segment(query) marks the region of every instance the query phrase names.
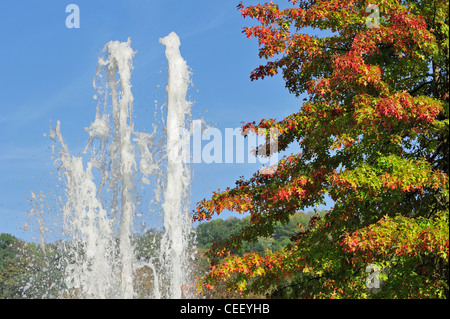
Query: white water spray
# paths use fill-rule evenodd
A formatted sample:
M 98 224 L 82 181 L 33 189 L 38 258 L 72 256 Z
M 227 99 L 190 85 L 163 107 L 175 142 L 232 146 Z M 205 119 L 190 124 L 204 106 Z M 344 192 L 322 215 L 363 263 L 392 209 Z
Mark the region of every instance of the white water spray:
M 63 210 L 63 233 L 66 238 L 63 268 L 66 286 L 60 297 L 97 298 L 133 298 L 140 296 L 159 298 L 177 298 L 186 297 L 181 287 L 188 285 L 192 250 L 190 241 L 192 228 L 188 213 L 190 174 L 189 166 L 181 159 L 181 149 L 186 137 L 181 135 L 190 117 L 190 103 L 185 100 L 190 81 L 188 68 L 179 51 L 180 41 L 174 32 L 159 41 L 166 47 L 166 56 L 168 60 L 167 111 L 165 160 L 168 167 L 163 167 L 156 153 L 156 129 L 149 133 L 135 131 L 132 116 L 134 99 L 131 90 L 131 74 L 135 52 L 130 48 L 130 42 L 111 41 L 105 47 L 99 61 L 94 82 L 97 104 L 95 120 L 86 130 L 90 136 L 84 153 L 91 153 L 89 161 L 84 165 L 82 156 L 72 156 L 63 138 L 59 120 L 49 136 L 57 142 L 59 155 L 57 159 L 62 180 L 65 185 L 65 198 Z M 140 183 L 149 184 L 149 179 L 156 178 L 156 188 L 163 184 L 159 178 L 164 175 L 166 180 L 161 207 L 164 214 L 163 234 L 156 255 L 150 256 L 145 260 L 138 260 L 133 241 L 135 234 L 134 224 L 137 206 L 142 205 L 142 198 L 137 200 L 137 187 Z M 147 269 L 147 275 L 152 282 L 152 292 L 144 294 L 136 289 L 139 284 L 138 271 Z M 162 193 L 157 188 L 155 193 Z
M 163 208 L 164 212 L 164 225 L 165 231 L 162 243 L 162 252 L 171 283 L 169 296 L 173 298 L 182 298 L 182 293 L 181 289 L 188 271 L 186 267 L 188 260 L 186 253 L 187 241 L 189 237 L 189 226 L 191 222 L 188 218 L 187 209 L 189 207 L 188 196 L 190 180 L 190 170 L 188 165 L 183 162 L 183 149 L 186 139 L 184 135 L 186 118 L 190 113 L 190 103 L 186 102 L 186 97 L 189 81 L 189 71 L 186 62 L 182 57 L 179 50 L 180 41 L 178 36 L 173 32 L 159 41 L 167 47 L 165 53 L 169 63 L 168 68 L 168 84 L 166 90 L 168 97 L 167 136 L 168 163 L 167 172 L 167 186 L 165 192 Z

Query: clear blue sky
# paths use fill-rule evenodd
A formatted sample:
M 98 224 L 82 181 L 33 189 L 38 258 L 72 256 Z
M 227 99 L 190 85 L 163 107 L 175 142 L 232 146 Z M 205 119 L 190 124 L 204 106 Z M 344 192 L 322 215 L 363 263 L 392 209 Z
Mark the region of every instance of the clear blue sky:
M 193 119 L 204 117 L 207 122 L 216 124 L 219 129 L 240 127 L 242 121 L 257 121 L 262 118 L 282 118 L 299 109 L 301 100 L 288 93 L 280 76 L 251 83 L 249 73 L 264 61 L 258 59 L 257 39 L 248 39 L 241 32 L 244 26 L 251 24 L 251 20 L 242 18 L 236 8 L 239 1 L 125 0 L 1 0 L 0 5 L 0 91 L 0 233 L 10 233 L 26 240 L 30 236 L 21 230 L 31 206 L 28 200 L 31 189 L 38 191 L 43 184 L 50 183 L 49 172 L 54 168 L 51 159 L 51 141 L 45 136 L 57 119 L 61 121 L 62 133 L 72 151 L 84 149 L 88 136 L 83 127 L 89 126 L 95 115 L 92 83 L 99 53 L 109 40 L 126 41 L 130 36 L 132 48 L 136 51 L 132 81 L 136 115 L 144 125 L 147 120 L 149 129 L 153 120 L 154 100 L 161 100 L 167 76 L 164 48 L 157 40 L 175 30 L 181 40 L 181 52 L 193 72 L 192 78 L 194 85 L 189 94 L 193 103 Z M 191 199 L 192 205 L 211 194 L 212 190 L 234 185 L 234 181 L 242 175 L 249 177 L 259 165 L 233 164 L 195 164 Z M 72 2 L 80 7 L 80 29 L 67 29 L 65 23 L 67 14 L 64 9 Z M 52 185 L 45 185 L 47 189 L 52 189 Z

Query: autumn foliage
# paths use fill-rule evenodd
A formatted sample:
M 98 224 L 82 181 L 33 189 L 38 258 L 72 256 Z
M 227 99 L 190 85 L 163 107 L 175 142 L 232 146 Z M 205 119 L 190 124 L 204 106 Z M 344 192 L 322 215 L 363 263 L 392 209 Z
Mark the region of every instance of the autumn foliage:
M 358 1 L 354 0 L 301 1 L 291 0 L 285 9 L 272 2 L 250 6 L 238 5 L 242 18 L 252 18 L 256 23 L 242 31 L 246 36 L 259 40 L 259 57 L 267 61 L 252 72 L 251 81 L 281 74 L 289 91 L 298 96 L 308 94 L 296 112 L 281 120 L 267 119 L 245 124 L 242 129 L 276 128 L 280 132 L 277 150 L 282 151 L 292 144 L 298 144 L 300 151 L 280 160 L 274 174 L 256 174 L 248 180 L 238 180 L 235 187 L 214 193 L 210 199 L 200 202 L 195 213 L 196 220 L 208 219 L 227 210 L 251 214 L 251 224 L 241 230 L 240 234 L 213 245 L 210 254 L 223 257 L 220 263 L 212 265 L 210 272 L 203 280 L 201 289 L 212 289 L 220 285 L 246 296 L 256 293 L 269 297 L 330 298 L 448 298 L 449 211 L 448 176 L 448 137 L 449 133 L 448 72 L 449 45 L 448 30 L 448 0 L 399 1 L 395 0 Z M 288 221 L 291 214 L 325 202 L 325 196 L 329 196 L 335 203 L 326 214 L 313 216 L 307 229 L 301 229 L 289 247 L 262 255 L 254 253 L 239 256 L 229 255 L 230 249 L 238 247 L 242 241 L 272 235 L 274 223 Z M 389 270 L 382 287 L 374 292 L 368 289 L 366 268 L 370 263 Z M 379 7 L 379 25 L 368 28 L 366 22 L 371 12 L 366 12 L 369 3 Z

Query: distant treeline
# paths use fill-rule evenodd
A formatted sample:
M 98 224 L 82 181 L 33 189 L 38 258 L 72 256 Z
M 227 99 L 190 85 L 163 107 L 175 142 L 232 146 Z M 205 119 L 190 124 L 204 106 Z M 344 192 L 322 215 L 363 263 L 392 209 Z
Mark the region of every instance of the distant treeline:
M 244 242 L 240 250 L 232 252 L 240 255 L 251 252 L 256 252 L 263 255 L 267 249 L 274 251 L 278 250 L 290 243 L 290 237 L 300 232 L 299 225 L 305 227 L 308 225 L 311 213 L 296 212 L 290 219 L 288 223 L 284 224 L 280 222 L 275 225 L 273 234 L 271 238 L 257 238 L 255 242 Z M 223 240 L 239 232 L 242 227 L 250 224 L 250 217 L 245 217 L 240 219 L 233 217 L 225 220 L 221 219 L 217 219 L 201 224 L 197 227 L 197 247 L 204 249 L 209 249 L 213 242 Z
M 25 298 L 61 298 L 60 292 L 65 284 L 61 269 L 64 269 L 64 265 L 70 262 L 70 258 L 62 247 L 66 246 L 64 242 L 49 243 L 43 247 L 33 242 L 26 242 L 10 234 L 2 233 L 0 237 L 0 299 Z M 201 274 L 206 272 L 210 261 L 205 253 L 214 242 L 223 240 L 236 233 L 243 227 L 250 223 L 250 217 L 238 218 L 232 217 L 225 220 L 217 219 L 202 223 L 195 228 L 196 242 L 198 249 L 195 273 Z M 268 249 L 273 251 L 281 249 L 290 243 L 290 237 L 298 233 L 300 225 L 307 226 L 311 214 L 299 212 L 293 215 L 287 224 L 279 223 L 275 225 L 272 237 L 268 238 L 258 238 L 253 242 L 244 242 L 240 250 L 231 252 L 240 255 L 251 252 L 256 252 L 262 254 Z M 137 258 L 141 260 L 155 255 L 161 238 L 161 232 L 153 230 L 137 236 L 133 240 Z

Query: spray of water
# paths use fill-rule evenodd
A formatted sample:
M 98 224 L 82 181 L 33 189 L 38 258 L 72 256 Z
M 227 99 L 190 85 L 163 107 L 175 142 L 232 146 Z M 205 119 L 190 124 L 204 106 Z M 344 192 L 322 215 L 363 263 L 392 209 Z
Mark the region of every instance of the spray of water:
M 188 260 L 187 252 L 190 221 L 187 217 L 188 199 L 188 192 L 190 181 L 190 173 L 189 166 L 183 162 L 183 147 L 187 137 L 182 135 L 185 129 L 186 116 L 190 115 L 190 104 L 186 100 L 190 74 L 186 62 L 182 57 L 179 50 L 180 41 L 177 35 L 173 32 L 166 37 L 159 40 L 166 48 L 166 56 L 169 62 L 168 71 L 168 84 L 166 90 L 168 97 L 167 136 L 168 163 L 167 170 L 167 184 L 163 206 L 164 214 L 164 225 L 165 231 L 161 247 L 162 259 L 166 262 L 165 266 L 170 276 L 170 296 L 176 298 L 182 298 L 181 288 L 185 280 L 185 276 L 188 272 L 185 266 Z
M 135 52 L 131 49 L 130 40 L 126 42 L 111 41 L 107 43 L 99 59 L 94 85 L 97 104 L 95 120 L 86 130 L 90 137 L 83 153 L 91 155 L 85 164 L 82 156 L 73 156 L 61 133 L 61 125 L 59 120 L 49 136 L 55 141 L 57 153 L 56 158 L 61 180 L 65 187 L 63 210 L 63 232 L 65 239 L 61 246 L 64 250 L 60 265 L 64 280 L 64 289 L 58 297 L 97 298 L 134 298 L 142 296 L 156 298 L 176 298 L 187 297 L 182 288 L 189 283 L 192 230 L 188 213 L 190 174 L 189 166 L 181 159 L 181 149 L 186 137 L 181 135 L 190 118 L 190 104 L 186 99 L 190 75 L 188 68 L 179 51 L 180 40 L 174 32 L 159 41 L 165 46 L 168 66 L 166 141 L 162 156 L 158 151 L 156 137 L 157 129 L 155 125 L 152 133 L 135 131 L 133 120 L 133 96 L 131 90 L 131 76 Z M 163 228 L 159 235 L 154 237 L 152 251 L 158 251 L 145 258 L 136 255 L 133 239 L 136 233 L 134 228 L 137 208 L 146 201 L 138 197 L 138 184 L 149 184 L 153 178 L 154 182 L 156 196 L 164 215 Z M 138 272 L 147 269 L 147 278 L 151 283 L 151 291 L 144 294 L 138 290 Z

